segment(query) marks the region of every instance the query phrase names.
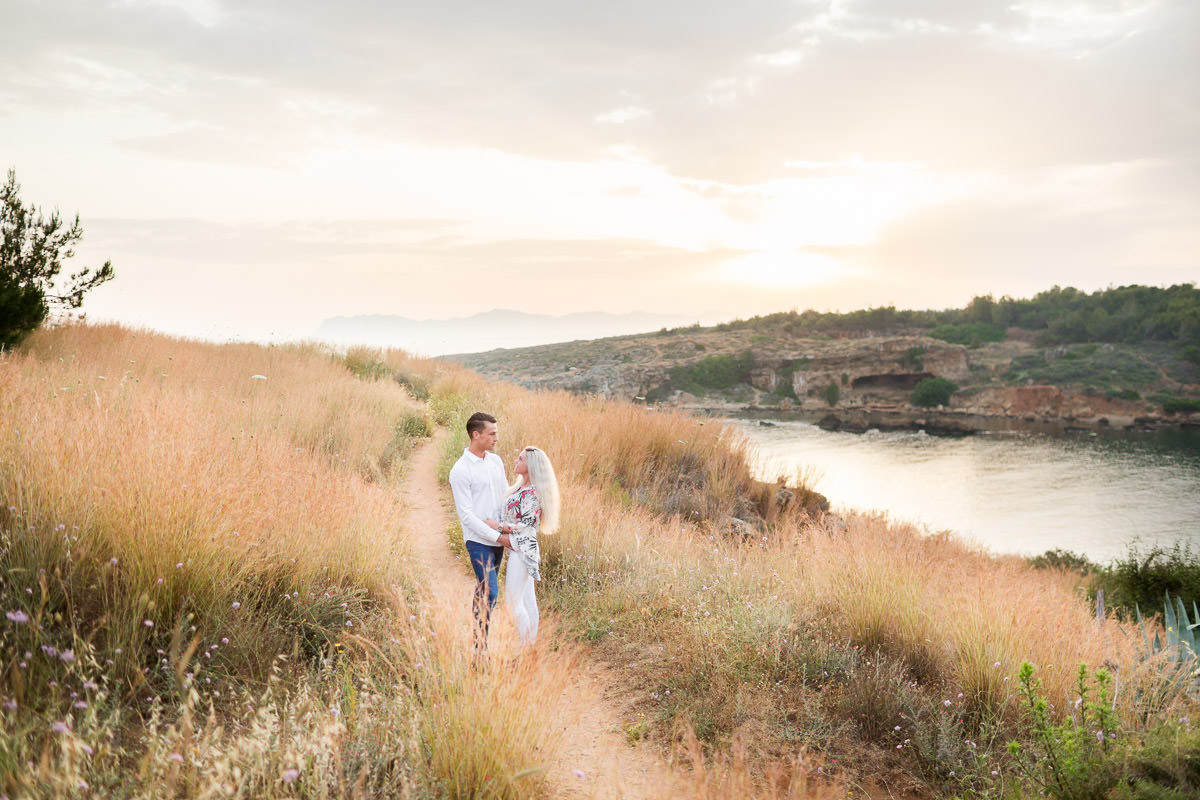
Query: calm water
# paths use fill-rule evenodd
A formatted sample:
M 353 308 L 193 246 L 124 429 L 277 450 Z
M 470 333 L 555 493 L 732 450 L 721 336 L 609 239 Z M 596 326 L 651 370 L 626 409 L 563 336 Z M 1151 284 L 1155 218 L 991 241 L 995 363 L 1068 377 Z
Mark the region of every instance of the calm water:
M 982 433 L 963 438 L 940 438 L 919 433 L 871 431 L 865 434 L 829 432 L 805 422 L 777 422 L 774 427 L 760 426 L 756 421 L 737 420 L 733 423 L 750 439 L 761 479 L 803 473 L 839 509 L 881 510 L 894 519 L 913 521 L 935 531 L 950 530 L 997 553 L 1037 554 L 1054 547 L 1075 550 L 1101 562 L 1124 554 L 1135 537 L 1144 545 L 1186 542 L 1200 551 L 1200 431 L 1165 434 L 1052 437 L 1009 432 Z

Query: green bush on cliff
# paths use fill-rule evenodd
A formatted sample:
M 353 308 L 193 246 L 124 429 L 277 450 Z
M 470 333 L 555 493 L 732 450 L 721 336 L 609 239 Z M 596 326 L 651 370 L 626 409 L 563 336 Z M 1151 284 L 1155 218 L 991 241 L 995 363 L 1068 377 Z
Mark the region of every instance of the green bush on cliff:
M 928 407 L 948 404 L 951 394 L 958 390 L 958 385 L 946 379 L 936 377 L 932 378 L 925 378 L 918 383 L 910 396 L 910 400 L 913 405 Z
M 1164 394 L 1157 394 L 1154 399 L 1161 405 L 1163 411 L 1168 414 L 1185 413 L 1189 413 L 1200 411 L 1200 400 L 1197 400 Z
M 929 336 L 950 343 L 977 347 L 987 342 L 999 342 L 1004 340 L 1006 336 L 1005 329 L 1000 325 L 988 322 L 973 322 L 967 323 L 939 325 L 931 330 Z
M 1137 348 L 1121 344 L 1099 346 L 1064 346 L 1015 357 L 1001 376 L 1008 382 L 1021 383 L 1028 381 L 1097 390 L 1101 392 L 1151 386 L 1161 379 L 1158 368 L 1147 360 Z
M 840 387 L 835 383 L 830 383 L 824 391 L 824 396 L 829 406 L 835 406 L 840 398 Z
M 748 379 L 748 374 L 755 364 L 753 354 L 748 350 L 738 355 L 722 354 L 709 355 L 695 364 L 675 367 L 670 371 L 671 383 L 676 387 L 695 394 L 703 394 L 692 390 L 694 388 L 720 390 L 727 389 Z
M 1133 389 L 1118 389 L 1114 388 L 1106 391 L 1104 396 L 1108 399 L 1117 399 L 1129 401 L 1135 401 L 1140 399 L 1140 393 Z

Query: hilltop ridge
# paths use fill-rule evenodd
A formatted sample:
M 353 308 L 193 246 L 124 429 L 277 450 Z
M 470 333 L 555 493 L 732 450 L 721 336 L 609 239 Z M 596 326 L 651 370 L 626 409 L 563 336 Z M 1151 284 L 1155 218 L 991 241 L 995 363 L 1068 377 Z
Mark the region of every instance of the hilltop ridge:
M 1200 335 L 1200 302 L 1193 286 L 1165 288 L 1124 287 L 1090 295 L 1057 288 L 1029 300 L 977 298 L 965 309 L 934 312 L 897 311 L 893 307 L 841 314 L 787 312 L 709 327 L 696 325 L 644 334 L 448 356 L 483 375 L 525 386 L 721 412 L 785 412 L 824 420 L 826 426 L 864 430 L 868 427 L 923 427 L 957 434 L 1013 420 L 1063 426 L 1119 427 L 1143 430 L 1200 423 L 1200 366 L 1195 341 Z M 942 402 L 914 404 L 914 391 L 923 381 L 940 379 L 954 386 Z M 1095 311 L 1117 298 L 1129 307 L 1124 314 L 1103 312 L 1103 328 Z

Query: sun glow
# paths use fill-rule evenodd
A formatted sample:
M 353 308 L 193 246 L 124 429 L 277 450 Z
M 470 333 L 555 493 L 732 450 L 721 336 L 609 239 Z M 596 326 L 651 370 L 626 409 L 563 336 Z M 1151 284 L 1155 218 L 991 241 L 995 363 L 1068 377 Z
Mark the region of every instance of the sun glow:
M 718 273 L 716 277 L 721 280 L 765 288 L 793 289 L 830 282 L 845 272 L 844 268 L 835 258 L 819 253 L 788 251 L 762 251 L 728 262 Z

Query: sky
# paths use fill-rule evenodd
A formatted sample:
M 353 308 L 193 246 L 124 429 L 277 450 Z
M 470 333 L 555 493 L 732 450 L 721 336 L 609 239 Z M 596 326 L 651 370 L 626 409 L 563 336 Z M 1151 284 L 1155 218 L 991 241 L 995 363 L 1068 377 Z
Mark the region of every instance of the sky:
M 373 313 L 439 320 L 503 308 L 543 314 L 652 312 L 714 320 L 796 309 L 845 310 L 888 304 L 909 308 L 954 308 L 981 294 L 1028 296 L 1057 284 L 1090 290 L 1132 283 L 1167 285 L 1200 279 L 1200 4 L 1194 0 L 505 0 L 112 0 L 0 0 L 0 168 L 15 168 L 24 201 L 81 215 L 85 236 L 75 261 L 82 266 L 111 259 L 118 275 L 84 302 L 89 317 L 210 339 L 304 339 L 330 317 Z

